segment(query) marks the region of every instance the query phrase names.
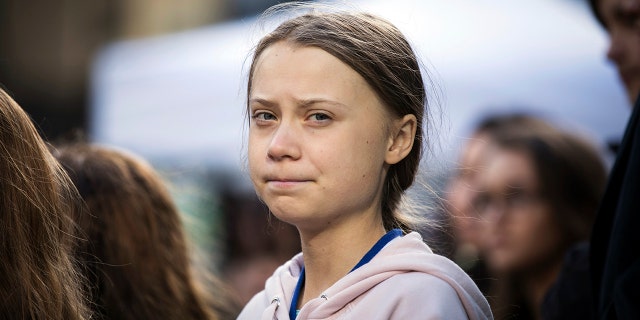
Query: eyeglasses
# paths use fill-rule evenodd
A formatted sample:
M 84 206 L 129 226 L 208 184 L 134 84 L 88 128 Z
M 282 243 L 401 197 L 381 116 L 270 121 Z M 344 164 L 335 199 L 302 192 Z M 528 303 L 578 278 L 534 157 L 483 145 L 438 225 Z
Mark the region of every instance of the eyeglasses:
M 473 199 L 472 204 L 478 215 L 485 216 L 493 210 L 503 212 L 523 212 L 528 208 L 537 205 L 542 202 L 542 198 L 538 192 L 529 191 L 523 188 L 510 188 L 504 192 L 496 193 L 492 193 L 485 191 L 479 191 Z

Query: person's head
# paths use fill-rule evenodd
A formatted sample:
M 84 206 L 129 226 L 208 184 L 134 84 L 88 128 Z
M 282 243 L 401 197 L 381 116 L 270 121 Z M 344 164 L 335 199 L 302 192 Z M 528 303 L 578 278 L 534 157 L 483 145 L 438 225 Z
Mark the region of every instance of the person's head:
M 69 179 L 53 157 L 26 113 L 6 92 L 0 89 L 0 274 L 0 318 L 39 319 L 86 319 L 89 315 L 81 290 L 81 282 L 71 257 L 71 246 L 73 242 L 73 225 L 70 215 L 71 208 L 78 203 L 77 195 Z
M 483 222 L 478 213 L 474 208 L 472 203 L 480 187 L 477 183 L 477 177 L 487 168 L 487 160 L 491 155 L 494 139 L 501 136 L 509 136 L 519 131 L 526 130 L 543 130 L 550 127 L 548 123 L 538 117 L 524 113 L 501 114 L 493 114 L 483 117 L 475 126 L 473 131 L 467 141 L 461 148 L 459 158 L 452 175 L 448 182 L 445 192 L 445 204 L 452 218 L 456 242 L 461 246 L 460 250 L 471 250 L 473 254 L 477 254 L 477 250 L 482 250 L 486 236 L 482 226 Z
M 88 144 L 77 143 L 58 147 L 54 154 L 69 174 L 87 205 L 73 214 L 84 241 L 77 242 L 75 251 L 82 263 L 86 274 L 90 281 L 90 293 L 97 317 L 108 319 L 151 319 L 160 318 L 183 319 L 216 319 L 216 313 L 212 308 L 217 302 L 208 297 L 204 287 L 197 284 L 196 274 L 191 264 L 187 239 L 178 210 L 162 179 L 149 163 L 138 157 L 125 151 Z
M 548 126 L 542 130 L 526 130 L 494 138 L 495 147 L 487 161 L 487 166 L 479 178 L 480 191 L 474 201 L 474 205 L 488 223 L 490 239 L 486 248 L 485 256 L 489 267 L 496 272 L 511 274 L 523 274 L 547 270 L 558 265 L 567 249 L 573 244 L 588 238 L 606 179 L 605 167 L 597 150 L 588 142 L 579 137 Z
M 418 60 L 402 33 L 390 23 L 371 14 L 340 12 L 311 12 L 286 21 L 262 38 L 255 49 L 249 73 L 247 110 L 250 117 L 249 138 L 249 166 L 253 182 L 259 195 L 279 218 L 294 224 L 285 213 L 293 203 L 273 201 L 278 193 L 286 190 L 293 191 L 308 185 L 318 185 L 317 199 L 304 202 L 311 208 L 330 211 L 338 207 L 357 209 L 375 202 L 386 229 L 398 227 L 407 229 L 412 223 L 396 210 L 404 192 L 413 182 L 420 161 L 423 145 L 423 123 L 426 94 Z
M 591 7 L 597 19 L 607 31 L 609 35 L 610 41 L 607 57 L 615 63 L 621 80 L 624 84 L 631 102 L 633 104 L 640 94 L 640 0 L 589 0 Z

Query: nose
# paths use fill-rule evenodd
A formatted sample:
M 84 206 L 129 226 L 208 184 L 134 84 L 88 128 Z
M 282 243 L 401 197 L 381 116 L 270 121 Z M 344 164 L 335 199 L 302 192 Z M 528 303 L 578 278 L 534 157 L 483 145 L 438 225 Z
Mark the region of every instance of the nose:
M 504 222 L 507 216 L 507 209 L 503 202 L 497 203 L 498 202 L 493 202 L 485 208 L 484 216 L 485 216 L 487 221 L 491 222 L 493 224 L 500 224 Z
M 267 150 L 269 159 L 276 161 L 281 161 L 286 159 L 295 160 L 299 159 L 301 154 L 300 146 L 300 142 L 299 140 L 301 135 L 296 128 L 294 123 L 282 121 L 273 133 L 272 137 Z

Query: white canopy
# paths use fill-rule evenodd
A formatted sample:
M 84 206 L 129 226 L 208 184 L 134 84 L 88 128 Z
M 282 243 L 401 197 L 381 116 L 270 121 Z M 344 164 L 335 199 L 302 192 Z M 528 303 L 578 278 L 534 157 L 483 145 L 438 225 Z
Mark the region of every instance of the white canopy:
M 441 148 L 435 151 L 436 157 L 448 158 L 479 115 L 491 110 L 512 110 L 514 106 L 527 107 L 558 122 L 585 130 L 600 142 L 621 137 L 630 109 L 614 70 L 605 60 L 606 37 L 582 1 L 536 0 L 507 1 L 497 0 L 374 0 L 351 2 L 352 6 L 383 16 L 398 26 L 407 36 L 425 63 L 440 94 L 440 111 L 435 111 L 435 126 Z M 149 39 L 117 43 L 106 48 L 96 60 L 93 75 L 90 133 L 94 141 L 124 147 L 155 161 L 192 162 L 203 163 L 219 170 L 239 171 L 242 164 L 244 89 L 251 45 L 265 32 L 256 27 L 255 18 L 219 24 L 196 30 Z

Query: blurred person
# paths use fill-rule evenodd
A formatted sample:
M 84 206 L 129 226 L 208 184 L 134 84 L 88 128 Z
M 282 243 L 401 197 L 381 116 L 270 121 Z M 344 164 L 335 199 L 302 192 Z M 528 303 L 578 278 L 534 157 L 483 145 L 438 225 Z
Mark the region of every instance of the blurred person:
M 53 152 L 73 180 L 86 204 L 82 209 L 74 211 L 74 217 L 84 239 L 78 242 L 76 251 L 90 284 L 88 288 L 96 318 L 101 319 L 234 319 L 241 308 L 234 303 L 231 293 L 223 284 L 202 268 L 197 268 L 190 259 L 188 238 L 185 233 L 179 212 L 162 179 L 147 161 L 128 152 L 90 144 L 75 143 L 60 146 Z
M 566 265 L 565 256 L 577 245 L 588 239 L 606 178 L 606 171 L 598 150 L 587 140 L 548 126 L 530 126 L 506 135 L 495 135 L 492 139 L 492 146 L 486 159 L 486 166 L 477 179 L 478 192 L 472 203 L 483 219 L 487 237 L 484 255 L 489 270 L 496 279 L 490 293 L 493 311 L 497 319 L 543 319 L 541 311 L 543 301 Z M 573 313 L 583 315 L 587 320 L 590 315 L 591 293 L 587 290 L 591 287 L 587 281 L 582 289 L 588 291 L 579 297 L 581 303 Z M 582 280 L 589 280 L 587 266 L 582 264 Z
M 606 57 L 614 63 L 618 71 L 619 77 L 627 92 L 630 102 L 633 103 L 637 100 L 640 93 L 640 0 L 589 0 L 593 11 L 597 19 L 605 28 L 609 36 L 609 46 Z
M 249 173 L 256 191 L 275 217 L 296 227 L 300 235 L 302 252 L 278 268 L 260 292 L 244 308 L 238 319 L 314 319 L 337 318 L 362 319 L 414 319 L 437 318 L 460 319 L 492 319 L 492 314 L 486 300 L 467 274 L 447 258 L 434 254 L 414 228 L 424 219 L 401 204 L 405 190 L 411 186 L 417 172 L 423 146 L 423 119 L 428 111 L 425 86 L 418 60 L 403 34 L 388 21 L 369 14 L 313 7 L 283 22 L 260 40 L 255 49 L 247 83 L 247 111 L 249 120 L 248 157 Z M 266 14 L 288 12 L 300 7 L 287 5 L 273 8 Z
M 492 142 L 495 136 L 507 136 L 519 131 L 529 128 L 540 128 L 532 130 L 543 130 L 551 127 L 547 122 L 535 116 L 524 113 L 501 113 L 485 116 L 476 124 L 470 136 L 460 150 L 459 158 L 454 171 L 447 183 L 444 195 L 444 204 L 451 218 L 453 227 L 453 236 L 456 248 L 454 254 L 454 261 L 462 267 L 472 278 L 482 291 L 486 294 L 492 280 L 487 271 L 481 253 L 485 245 L 483 242 L 487 236 L 484 232 L 483 221 L 473 206 L 473 199 L 479 190 L 476 181 L 480 172 L 486 169 L 487 159 L 491 154 Z
M 51 154 L 27 114 L 4 90 L 0 88 L 0 193 L 0 287 L 0 319 L 90 319 L 91 315 L 82 291 L 81 278 L 71 254 L 74 230 L 70 212 L 79 199 L 68 177 Z
M 640 260 L 640 231 L 640 199 L 638 195 L 640 188 L 640 31 L 640 0 L 590 0 L 591 7 L 597 19 L 604 27 L 609 35 L 610 42 L 607 56 L 616 66 L 621 80 L 625 87 L 630 101 L 635 103 L 622 140 L 597 217 L 591 241 L 591 265 L 594 295 L 598 319 L 640 319 Z
M 264 283 L 277 267 L 288 260 L 294 255 L 300 251 L 300 241 L 297 231 L 293 226 L 274 219 L 270 219 L 267 207 L 257 197 L 254 192 L 249 195 L 241 193 L 223 192 L 221 197 L 225 216 L 226 253 L 222 269 L 222 276 L 235 290 L 238 294 L 241 304 L 246 304 L 253 296 L 264 288 Z

